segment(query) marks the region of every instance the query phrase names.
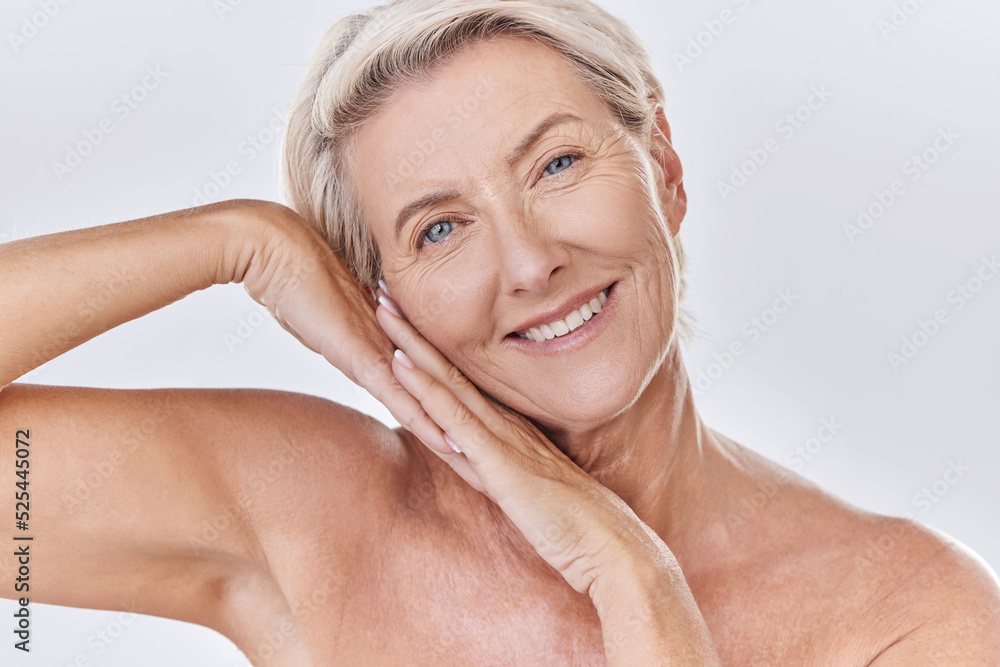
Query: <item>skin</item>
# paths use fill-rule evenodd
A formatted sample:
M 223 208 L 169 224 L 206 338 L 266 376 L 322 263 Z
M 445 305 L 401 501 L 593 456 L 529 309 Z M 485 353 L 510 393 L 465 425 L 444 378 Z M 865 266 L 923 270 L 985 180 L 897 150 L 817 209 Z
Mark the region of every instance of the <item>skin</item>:
M 534 43 L 503 39 L 467 48 L 422 84 L 408 87 L 358 135 L 354 179 L 384 262 L 391 300 L 377 307 L 312 229 L 285 207 L 258 202 L 237 202 L 0 245 L 0 282 L 6 286 L 0 342 L 0 434 L 31 428 L 32 530 L 39 544 L 60 545 L 32 555 L 32 601 L 154 614 L 214 627 L 261 665 L 402 664 L 693 664 L 791 664 L 824 665 L 996 664 L 1000 658 L 1000 594 L 994 574 L 969 549 L 920 525 L 855 509 L 707 427 L 697 414 L 674 334 L 673 264 L 668 249 L 685 215 L 682 175 L 662 110 L 647 143 L 628 137 L 557 56 Z M 296 337 L 382 401 L 405 427 L 389 429 L 368 416 L 313 396 L 255 390 L 110 390 L 11 383 L 24 372 L 102 332 L 215 283 L 241 282 Z M 579 289 L 618 280 L 617 308 L 602 335 L 562 358 L 541 360 L 504 347 L 504 337 L 527 318 Z M 397 244 L 391 232 L 397 210 L 427 188 L 449 180 L 464 196 L 411 220 Z M 522 136 L 551 110 L 571 110 L 585 122 L 553 129 L 508 172 L 498 165 Z M 437 249 L 420 255 L 408 244 L 423 224 L 444 214 L 462 220 Z M 398 137 L 423 137 L 446 125 L 416 177 L 391 180 L 413 147 Z M 485 75 L 494 89 L 458 126 L 442 123 L 441 110 L 475 92 Z M 566 152 L 585 156 L 559 175 L 534 176 Z M 11 595 L 15 562 L 5 553 L 0 571 L 0 595 Z M 566 543 L 532 539 L 557 524 Z M 4 446 L 0 468 L 12 469 L 15 456 Z M 442 431 L 454 435 L 462 454 L 443 444 Z M 408 355 L 413 369 L 392 355 L 394 347 Z
M 973 590 L 946 594 L 949 612 L 962 616 L 969 597 L 995 601 L 995 578 L 962 548 L 909 524 L 864 514 L 769 463 L 704 425 L 696 410 L 674 330 L 677 307 L 671 287 L 676 270 L 669 247 L 687 211 L 680 162 L 670 144 L 670 129 L 660 109 L 648 144 L 632 139 L 554 51 L 528 40 L 502 39 L 470 48 L 423 86 L 407 88 L 359 133 L 354 169 L 356 187 L 382 257 L 385 279 L 398 311 L 409 314 L 424 338 L 456 364 L 477 387 L 532 419 L 555 445 L 594 478 L 621 497 L 666 544 L 679 563 L 726 660 L 759 652 L 762 625 L 782 622 L 797 611 L 835 640 L 765 638 L 774 656 L 847 657 L 835 644 L 857 640 L 853 661 L 889 664 L 930 648 L 936 631 L 919 625 L 917 608 L 896 607 L 891 631 L 844 627 L 828 618 L 831 607 L 861 615 L 873 613 L 886 590 L 916 598 L 929 594 L 926 558 L 944 574 L 950 566 L 966 573 Z M 556 296 L 618 280 L 618 305 L 613 326 L 585 347 L 557 358 L 536 358 L 505 345 L 505 336 Z M 500 166 L 519 135 L 553 112 L 571 112 L 583 120 L 554 127 L 511 169 Z M 462 197 L 414 215 L 396 237 L 393 219 L 404 204 L 437 185 L 455 185 Z M 864 547 L 888 532 L 905 536 L 895 572 L 868 565 Z M 442 126 L 440 111 L 457 100 L 472 99 L 482 78 L 494 82 L 492 93 L 461 123 Z M 400 136 L 427 137 L 436 131 L 440 139 L 411 179 L 396 178 L 411 147 Z M 963 659 L 997 657 L 995 626 L 979 654 L 966 644 Z M 745 521 L 741 503 L 760 495 L 765 488 L 765 508 Z M 779 591 L 762 607 L 750 593 L 756 586 Z M 442 317 L 420 317 L 434 306 L 446 294 L 448 307 Z M 559 155 L 580 154 L 571 167 Z
M 623 498 L 658 535 L 676 538 L 686 527 L 703 526 L 704 460 L 697 448 L 716 446 L 711 431 L 700 422 L 686 386 L 674 331 L 677 304 L 671 287 L 676 271 L 668 245 L 679 229 L 686 208 L 680 163 L 668 145 L 655 172 L 643 155 L 643 150 L 553 52 L 539 45 L 508 39 L 471 49 L 425 85 L 404 91 L 359 133 L 353 172 L 357 190 L 382 258 L 386 282 L 394 300 L 426 339 L 456 365 L 478 388 L 536 422 L 548 438 L 589 474 Z M 578 352 L 552 358 L 534 358 L 510 347 L 504 337 L 536 313 L 585 287 L 616 282 L 620 306 L 615 326 Z M 414 215 L 396 240 L 392 229 L 398 210 L 434 185 L 452 183 L 466 194 L 461 200 Z M 555 127 L 511 170 L 497 167 L 524 132 L 554 112 L 572 112 L 584 121 Z M 444 135 L 416 175 L 404 181 L 395 177 L 411 146 L 396 136 L 428 137 L 438 128 Z M 473 96 L 485 77 L 495 90 L 462 124 L 444 123 L 440 110 Z M 435 245 L 414 246 L 427 223 L 446 217 L 456 221 Z M 660 201 L 653 201 L 646 187 L 659 177 Z M 571 166 L 556 159 L 567 153 L 584 154 Z M 420 316 L 441 311 L 442 294 L 448 298 L 444 316 Z M 669 140 L 669 128 L 661 115 L 658 130 Z M 538 174 L 550 162 L 553 175 Z M 522 72 L 526 66 L 534 74 L 525 81 Z

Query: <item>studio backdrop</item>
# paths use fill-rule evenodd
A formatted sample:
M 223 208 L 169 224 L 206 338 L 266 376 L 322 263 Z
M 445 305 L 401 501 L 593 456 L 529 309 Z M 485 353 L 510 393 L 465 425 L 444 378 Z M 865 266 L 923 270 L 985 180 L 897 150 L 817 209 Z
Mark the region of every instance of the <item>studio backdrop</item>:
M 684 353 L 700 411 L 710 426 L 865 509 L 918 520 L 954 536 L 1000 569 L 1000 445 L 995 422 L 1000 413 L 1000 125 L 1000 51 L 995 44 L 1000 5 L 986 0 L 845 0 L 833 4 L 790 0 L 713 0 L 699 3 L 608 0 L 601 4 L 630 23 L 652 49 L 666 92 L 666 109 L 690 204 L 681 232 L 689 263 L 686 308 L 697 322 L 697 339 Z M 326 29 L 343 14 L 372 4 L 346 1 L 186 0 L 167 2 L 7 0 L 1 9 L 0 241 L 116 222 L 233 198 L 278 200 L 278 158 L 286 113 L 308 60 Z M 323 396 L 397 425 L 384 407 L 288 334 L 238 284 L 208 289 L 89 341 L 22 378 L 22 382 L 119 388 L 172 387 L 255 387 L 280 389 Z M 204 627 L 139 615 L 32 605 L 31 654 L 12 649 L 14 601 L 0 599 L 0 664 L 33 666 L 248 665 L 229 640 Z M 37 503 L 65 506 L 83 501 L 94 478 Z M 0 536 L 7 550 L 17 530 L 6 499 Z M 11 476 L 3 470 L 1 497 L 12 495 Z M 876 559 L 888 545 L 872 543 L 870 554 Z M 195 537 L 212 526 L 191 526 Z

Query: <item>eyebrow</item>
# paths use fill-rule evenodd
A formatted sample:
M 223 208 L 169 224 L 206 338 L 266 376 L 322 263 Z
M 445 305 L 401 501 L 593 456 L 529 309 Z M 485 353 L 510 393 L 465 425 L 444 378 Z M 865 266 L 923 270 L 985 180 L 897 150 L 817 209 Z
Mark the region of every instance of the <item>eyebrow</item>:
M 567 112 L 556 112 L 545 118 L 534 127 L 508 155 L 506 159 L 507 166 L 511 168 L 519 162 L 524 156 L 545 134 L 558 125 L 569 122 L 576 121 L 582 122 L 582 118 Z M 442 188 L 430 192 L 411 202 L 402 208 L 398 214 L 395 223 L 395 236 L 397 240 L 406 222 L 415 214 L 425 209 L 459 198 L 462 194 L 454 188 Z

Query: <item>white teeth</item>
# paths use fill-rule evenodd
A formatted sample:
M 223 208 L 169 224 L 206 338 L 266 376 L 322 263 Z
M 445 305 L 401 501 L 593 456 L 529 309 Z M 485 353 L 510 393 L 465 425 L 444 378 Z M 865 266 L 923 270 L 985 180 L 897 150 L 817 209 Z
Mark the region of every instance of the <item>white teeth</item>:
M 554 322 L 529 329 L 527 333 L 517 333 L 522 338 L 529 339 L 540 342 L 565 335 L 580 327 L 595 315 L 600 312 L 607 298 L 606 291 L 602 291 L 595 297 L 565 318 Z
M 585 321 L 579 309 L 565 318 L 565 322 L 570 331 L 574 330 L 583 325 Z

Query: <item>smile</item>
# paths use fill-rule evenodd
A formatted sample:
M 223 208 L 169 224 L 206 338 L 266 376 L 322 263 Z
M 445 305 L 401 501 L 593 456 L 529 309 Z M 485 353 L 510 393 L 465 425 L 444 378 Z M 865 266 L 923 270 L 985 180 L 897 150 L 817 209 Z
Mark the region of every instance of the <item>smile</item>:
M 561 320 L 531 328 L 526 332 L 517 332 L 506 337 L 503 343 L 535 356 L 554 356 L 580 347 L 600 335 L 607 326 L 617 305 L 617 281 Z
M 604 290 L 564 318 L 517 333 L 520 338 L 541 342 L 564 336 L 581 327 L 595 315 L 600 312 L 605 302 L 611 287 Z

